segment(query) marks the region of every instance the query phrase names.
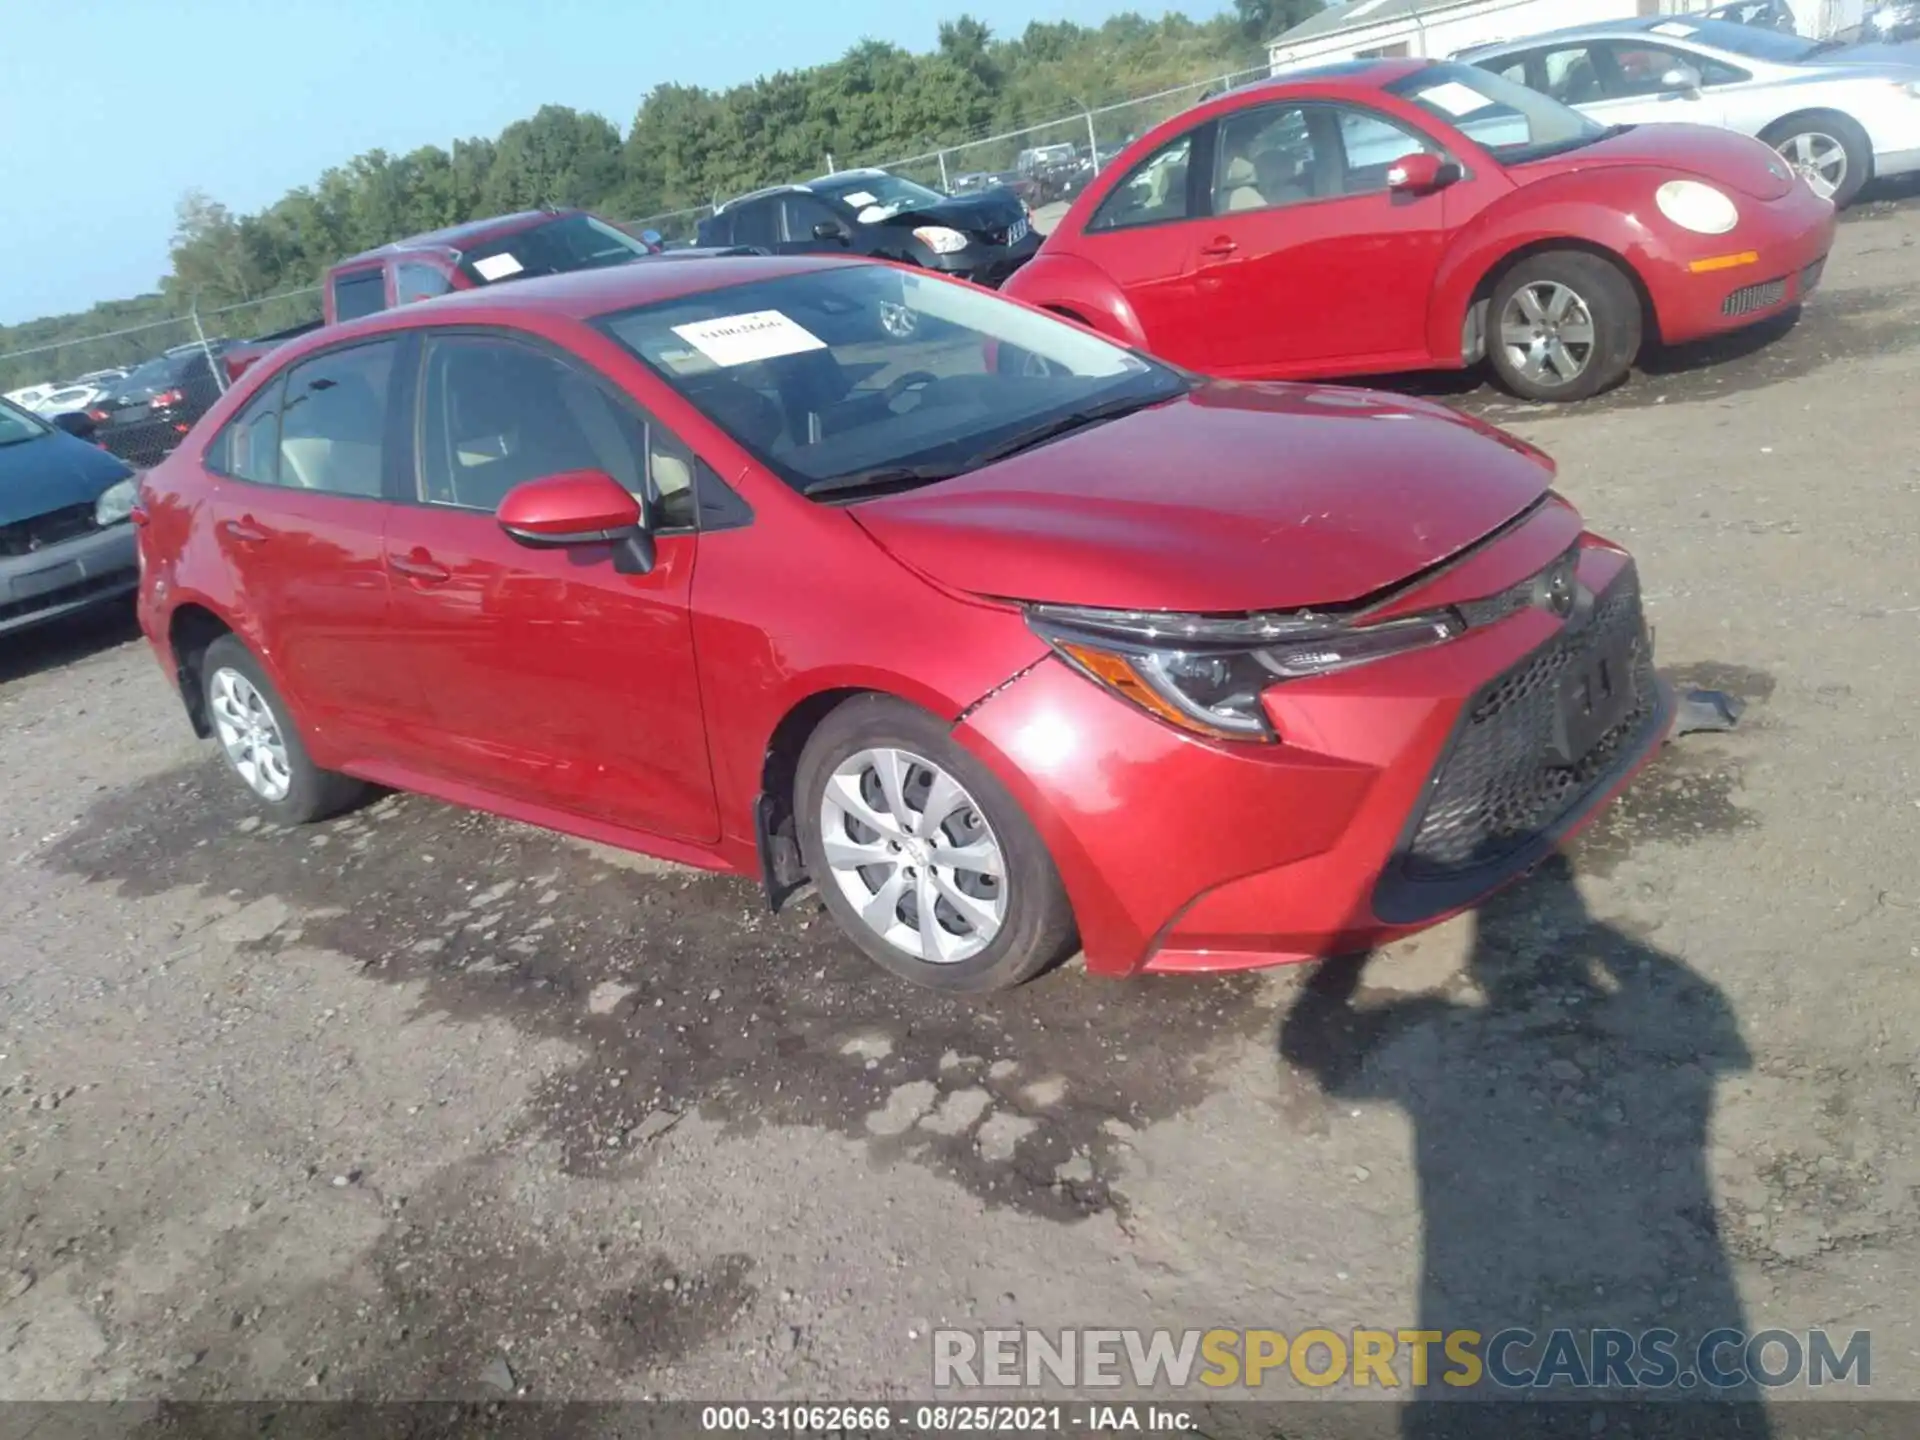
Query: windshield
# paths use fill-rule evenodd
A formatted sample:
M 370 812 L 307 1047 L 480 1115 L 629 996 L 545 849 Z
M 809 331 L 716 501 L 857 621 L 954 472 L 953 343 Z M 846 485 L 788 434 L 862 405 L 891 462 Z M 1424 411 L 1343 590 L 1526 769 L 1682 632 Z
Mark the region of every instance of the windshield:
M 1187 383 L 1179 373 L 1067 324 L 1000 299 L 990 291 L 883 266 L 854 264 L 706 292 L 607 317 L 601 325 L 797 491 L 818 495 L 928 483 L 965 471 L 1066 430 L 1182 393 Z
M 947 197 L 912 181 L 881 172 L 812 182 L 808 187 L 813 193 L 841 203 L 856 211 L 858 219 L 866 224 L 906 211 L 944 203 Z
M 587 214 L 573 214 L 476 245 L 463 254 L 459 267 L 469 280 L 482 285 L 510 278 L 560 273 L 623 263 L 648 252 L 644 245 L 616 228 Z
M 126 378 L 117 384 L 117 394 L 134 395 L 163 388 L 173 379 L 174 361 L 171 357 L 161 356 L 145 362 L 133 369 Z
M 1701 19 L 1697 20 L 1677 20 L 1664 25 L 1653 33 L 1679 38 L 1732 53 L 1781 64 L 1793 64 L 1822 48 L 1822 43 L 1781 31 L 1727 21 Z
M 1507 164 L 1523 163 L 1588 145 L 1609 133 L 1606 128 L 1550 97 L 1478 67 L 1449 62 L 1429 65 L 1390 83 L 1385 89 L 1426 109 Z
M 4 398 L 0 398 L 0 446 L 11 445 L 34 439 L 47 433 L 49 428 L 46 424 Z

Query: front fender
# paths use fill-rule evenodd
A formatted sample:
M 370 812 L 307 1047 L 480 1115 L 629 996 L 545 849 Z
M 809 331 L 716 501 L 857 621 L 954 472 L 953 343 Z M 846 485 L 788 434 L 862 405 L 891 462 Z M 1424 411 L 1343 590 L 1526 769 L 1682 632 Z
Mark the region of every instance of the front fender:
M 1082 257 L 1066 254 L 1052 254 L 1044 248 L 1003 284 L 1000 294 L 1036 307 L 1061 313 L 1110 338 L 1130 346 L 1145 348 L 1147 343 L 1143 328 L 1120 287 L 1102 270 Z
M 1437 272 L 1429 315 L 1428 344 L 1437 361 L 1459 363 L 1462 358 L 1462 329 L 1470 306 L 1483 280 L 1508 256 L 1563 240 L 1578 249 L 1608 252 L 1637 275 L 1644 275 L 1645 264 L 1661 247 L 1657 236 L 1635 212 L 1593 195 L 1590 184 L 1578 172 L 1537 181 L 1500 198 L 1469 221 L 1456 236 Z M 1608 170 L 1610 194 L 1618 192 L 1622 169 Z M 1648 195 L 1668 172 L 1649 171 Z

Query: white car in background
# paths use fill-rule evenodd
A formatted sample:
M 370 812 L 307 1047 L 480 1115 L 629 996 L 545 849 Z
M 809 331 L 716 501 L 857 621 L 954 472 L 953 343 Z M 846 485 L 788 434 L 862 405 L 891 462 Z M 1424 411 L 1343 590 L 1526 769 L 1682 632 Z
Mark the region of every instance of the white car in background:
M 60 388 L 57 382 L 45 382 L 24 387 L 6 393 L 1 397 L 27 410 L 33 410 L 40 401 Z
M 1920 46 L 1856 44 L 1812 40 L 1775 30 L 1703 18 L 1656 16 L 1576 27 L 1470 49 L 1454 57 L 1529 86 L 1608 124 L 1687 122 L 1733 129 L 1758 137 L 1778 150 L 1819 194 L 1844 207 L 1870 179 L 1920 171 Z
M 28 407 L 41 416 L 49 418 L 59 415 L 87 409 L 108 393 L 109 387 L 103 384 L 76 383 L 52 391 Z

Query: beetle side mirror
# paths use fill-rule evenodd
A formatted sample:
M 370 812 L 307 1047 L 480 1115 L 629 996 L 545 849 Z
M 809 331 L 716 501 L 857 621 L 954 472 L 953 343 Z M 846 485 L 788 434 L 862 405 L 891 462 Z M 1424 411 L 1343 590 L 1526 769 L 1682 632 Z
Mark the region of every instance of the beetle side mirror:
M 661 234 L 657 230 L 649 228 L 642 231 L 638 237 L 639 241 L 650 250 L 657 253 L 664 248 L 664 240 Z
M 495 515 L 506 535 L 529 548 L 550 549 L 606 544 L 614 547 L 615 568 L 623 573 L 647 574 L 654 566 L 657 551 L 641 503 L 603 471 L 578 469 L 526 482 L 507 493 Z
M 57 428 L 79 439 L 89 439 L 97 432 L 97 422 L 83 410 L 75 410 L 61 413 L 50 418 L 50 423 Z
M 1699 90 L 1702 84 L 1702 76 L 1699 70 L 1691 65 L 1675 65 L 1660 76 L 1660 87 L 1663 92 L 1670 93 L 1690 94 Z
M 1386 176 L 1387 187 L 1390 192 L 1416 195 L 1430 193 L 1456 181 L 1461 177 L 1460 166 L 1430 152 L 1423 151 L 1404 156 L 1389 167 Z

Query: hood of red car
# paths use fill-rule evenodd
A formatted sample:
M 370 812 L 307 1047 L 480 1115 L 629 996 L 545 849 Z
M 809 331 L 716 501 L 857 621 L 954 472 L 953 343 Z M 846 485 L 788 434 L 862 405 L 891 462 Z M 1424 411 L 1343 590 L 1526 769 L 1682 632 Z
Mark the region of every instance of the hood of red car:
M 1794 178 L 1792 170 L 1778 154 L 1761 141 L 1733 131 L 1691 124 L 1661 123 L 1629 126 L 1596 142 L 1549 158 L 1509 168 L 1508 175 L 1522 183 L 1586 169 L 1626 166 L 1655 166 L 1722 186 L 1759 200 L 1776 200 L 1789 192 Z
M 1530 448 L 1438 405 L 1344 388 L 1209 382 L 1180 398 L 1088 428 L 963 476 L 851 507 L 850 512 L 879 543 L 907 565 L 954 589 L 994 597 L 1099 607 L 1206 612 L 1239 612 L 1335 605 L 1379 592 L 1472 544 L 1538 499 L 1552 480 L 1552 464 Z

